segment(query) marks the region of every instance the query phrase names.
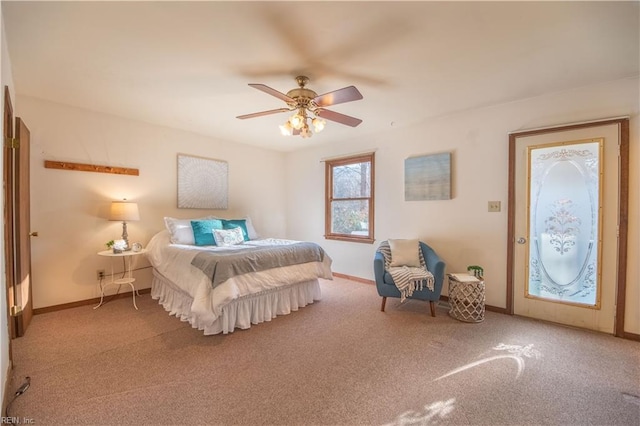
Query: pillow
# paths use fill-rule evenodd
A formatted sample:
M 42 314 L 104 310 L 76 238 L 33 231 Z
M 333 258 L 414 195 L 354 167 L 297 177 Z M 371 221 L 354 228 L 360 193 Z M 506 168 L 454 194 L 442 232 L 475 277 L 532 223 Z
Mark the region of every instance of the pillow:
M 217 246 L 229 246 L 245 242 L 242 228 L 238 226 L 230 229 L 213 229 L 213 235 Z
M 419 253 L 420 247 L 418 239 L 390 239 L 388 240 L 391 251 L 391 261 L 390 266 L 399 267 L 397 266 L 421 267 Z
M 245 220 L 246 226 L 248 232 L 248 236 L 250 240 L 254 240 L 260 238 L 253 225 L 250 217 L 248 216 L 247 216 L 243 218 Z
M 170 233 L 170 241 L 174 244 L 178 244 L 195 245 L 195 240 L 191 224 L 191 220 L 197 220 L 218 219 L 214 216 L 206 216 L 206 217 L 191 219 L 180 219 L 169 217 L 164 217 L 166 227 Z
M 230 220 L 222 219 L 223 229 L 228 229 L 239 228 L 242 230 L 243 240 L 248 241 L 250 240 L 245 219 L 236 219 Z
M 201 246 L 208 245 L 216 245 L 213 234 L 213 229 L 223 229 L 222 221 L 218 219 L 210 219 L 208 220 L 192 220 L 191 225 L 194 235 L 195 245 Z

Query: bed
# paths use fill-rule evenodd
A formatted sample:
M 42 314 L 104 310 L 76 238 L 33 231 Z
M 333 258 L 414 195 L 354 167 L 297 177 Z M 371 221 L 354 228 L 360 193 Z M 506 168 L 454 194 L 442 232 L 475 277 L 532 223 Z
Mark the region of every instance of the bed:
M 166 229 L 156 234 L 147 245 L 147 257 L 153 268 L 151 295 L 172 315 L 190 323 L 193 327 L 203 331 L 205 335 L 233 332 L 236 328 L 247 329 L 253 325 L 268 321 L 279 315 L 286 315 L 322 298 L 319 279 L 332 279 L 331 258 L 315 243 L 270 238 L 254 239 L 223 247 L 217 246 L 173 243 L 175 234 Z

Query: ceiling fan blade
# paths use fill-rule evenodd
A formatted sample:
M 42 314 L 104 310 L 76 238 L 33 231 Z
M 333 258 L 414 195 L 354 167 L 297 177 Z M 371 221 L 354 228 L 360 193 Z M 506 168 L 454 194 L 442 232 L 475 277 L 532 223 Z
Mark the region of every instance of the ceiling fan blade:
M 360 119 L 343 114 L 328 110 L 321 109 L 316 112 L 316 115 L 325 119 L 336 122 L 353 127 L 357 126 L 363 121 Z
M 263 84 L 250 84 L 248 85 L 252 87 L 262 91 L 266 93 L 276 97 L 288 103 L 291 102 L 296 102 L 292 98 L 278 91 Z
M 239 119 L 245 119 L 263 116 L 278 113 L 290 111 L 290 109 L 288 108 L 280 108 L 278 109 L 270 110 L 254 113 L 238 116 L 236 117 Z
M 355 86 L 349 86 L 344 88 L 340 89 L 317 96 L 314 101 L 318 107 L 322 107 L 329 106 L 352 101 L 363 99 L 362 95 Z

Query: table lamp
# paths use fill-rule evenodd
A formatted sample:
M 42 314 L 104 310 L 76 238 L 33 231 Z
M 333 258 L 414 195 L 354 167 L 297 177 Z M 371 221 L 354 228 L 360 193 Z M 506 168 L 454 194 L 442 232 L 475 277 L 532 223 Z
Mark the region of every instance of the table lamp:
M 124 201 L 113 201 L 111 205 L 109 220 L 112 221 L 122 221 L 123 228 L 122 237 L 126 244 L 124 250 L 130 250 L 127 231 L 127 221 L 136 221 L 140 219 L 138 207 L 137 203 Z

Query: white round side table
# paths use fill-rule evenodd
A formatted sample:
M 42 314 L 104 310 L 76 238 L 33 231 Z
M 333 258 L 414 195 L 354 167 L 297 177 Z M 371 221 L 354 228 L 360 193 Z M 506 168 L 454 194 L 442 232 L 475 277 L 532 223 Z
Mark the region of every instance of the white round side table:
M 140 296 L 134 285 L 135 279 L 132 275 L 132 261 L 135 256 L 143 254 L 147 252 L 146 248 L 139 251 L 134 251 L 130 250 L 118 253 L 114 253 L 113 250 L 107 250 L 97 253 L 98 255 L 112 258 L 111 265 L 111 281 L 103 283 L 100 283 L 100 290 L 101 294 L 100 303 L 92 309 L 96 309 L 103 305 L 104 299 L 104 289 L 110 285 L 122 285 L 129 284 L 132 290 L 133 305 L 137 311 L 138 309 L 135 298 L 136 295 Z M 125 262 L 125 269 L 122 278 L 115 279 L 114 274 L 113 262 L 114 258 L 123 258 Z

